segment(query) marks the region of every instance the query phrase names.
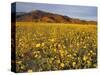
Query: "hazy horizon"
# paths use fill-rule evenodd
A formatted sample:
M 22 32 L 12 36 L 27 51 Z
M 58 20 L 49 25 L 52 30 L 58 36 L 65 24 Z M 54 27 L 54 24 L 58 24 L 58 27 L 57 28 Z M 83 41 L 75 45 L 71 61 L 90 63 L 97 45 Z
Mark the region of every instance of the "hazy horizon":
M 72 18 L 78 18 L 82 20 L 88 20 L 97 21 L 97 7 L 89 6 L 85 6 L 71 5 L 66 5 L 56 4 L 52 4 L 38 3 L 28 3 L 24 2 L 26 3 L 22 2 L 17 2 L 16 5 L 16 12 L 28 12 L 36 10 L 39 10 L 48 12 L 62 15 L 71 17 Z

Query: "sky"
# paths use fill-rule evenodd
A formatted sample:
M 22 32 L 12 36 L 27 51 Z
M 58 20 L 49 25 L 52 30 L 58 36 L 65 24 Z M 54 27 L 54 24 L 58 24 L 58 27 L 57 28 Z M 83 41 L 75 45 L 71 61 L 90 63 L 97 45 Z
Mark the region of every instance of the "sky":
M 90 20 L 97 21 L 97 7 L 91 6 L 86 6 L 72 5 L 66 5 L 56 4 L 52 4 L 38 3 L 29 3 L 17 2 L 16 5 L 16 12 L 28 12 L 36 10 L 40 10 L 53 13 L 59 14 L 67 16 L 74 18 L 78 18 L 84 20 Z

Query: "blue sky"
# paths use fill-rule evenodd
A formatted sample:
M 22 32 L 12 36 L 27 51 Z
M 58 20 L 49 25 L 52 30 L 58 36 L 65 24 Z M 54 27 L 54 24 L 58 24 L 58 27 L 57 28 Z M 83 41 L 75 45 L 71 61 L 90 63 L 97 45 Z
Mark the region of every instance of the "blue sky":
M 85 20 L 92 20 L 97 21 L 97 7 L 89 6 L 82 6 L 70 5 L 66 5 L 54 4 L 50 4 L 36 3 L 27 3 L 19 2 L 17 3 L 16 4 L 16 12 L 29 12 L 35 10 L 41 10 L 45 11 L 59 14 L 67 16 L 74 18 L 77 18 Z

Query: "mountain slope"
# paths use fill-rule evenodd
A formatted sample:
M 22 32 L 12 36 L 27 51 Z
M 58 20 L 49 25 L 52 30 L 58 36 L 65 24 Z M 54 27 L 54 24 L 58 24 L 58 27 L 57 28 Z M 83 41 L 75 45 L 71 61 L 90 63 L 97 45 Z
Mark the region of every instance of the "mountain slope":
M 28 13 L 18 12 L 16 14 L 16 21 L 21 22 L 41 22 L 54 23 L 67 23 L 80 24 L 96 24 L 96 22 L 94 21 L 87 21 L 73 18 L 66 16 L 61 15 L 53 13 L 46 12 L 39 10 L 34 10 L 36 11 L 32 11 Z

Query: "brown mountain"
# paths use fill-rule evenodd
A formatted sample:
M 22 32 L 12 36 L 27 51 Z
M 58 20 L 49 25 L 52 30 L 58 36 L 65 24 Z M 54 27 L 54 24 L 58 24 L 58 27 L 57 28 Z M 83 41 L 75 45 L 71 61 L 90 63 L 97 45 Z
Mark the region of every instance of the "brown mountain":
M 32 11 L 28 13 L 19 12 L 19 14 L 17 11 L 16 16 L 16 21 L 21 22 L 41 22 L 54 23 L 69 23 L 82 24 L 96 24 L 96 21 L 87 21 L 74 18 L 73 18 L 66 16 L 61 15 L 53 13 L 41 11 L 42 10 L 34 10 L 36 11 Z

